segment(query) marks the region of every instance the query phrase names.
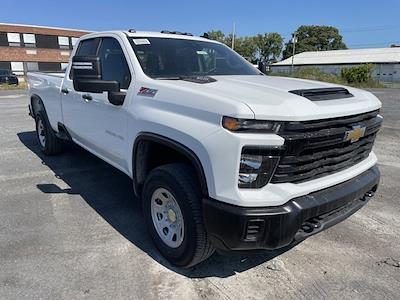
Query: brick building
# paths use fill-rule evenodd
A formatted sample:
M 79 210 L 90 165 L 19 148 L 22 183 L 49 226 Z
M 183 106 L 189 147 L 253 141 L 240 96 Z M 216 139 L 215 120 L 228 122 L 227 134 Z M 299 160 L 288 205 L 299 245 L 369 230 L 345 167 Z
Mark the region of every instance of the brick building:
M 11 70 L 20 77 L 24 76 L 29 71 L 55 72 L 60 71 L 66 67 L 72 49 L 78 38 L 89 32 L 78 30 L 26 25 L 0 23 L 0 69 L 6 69 Z

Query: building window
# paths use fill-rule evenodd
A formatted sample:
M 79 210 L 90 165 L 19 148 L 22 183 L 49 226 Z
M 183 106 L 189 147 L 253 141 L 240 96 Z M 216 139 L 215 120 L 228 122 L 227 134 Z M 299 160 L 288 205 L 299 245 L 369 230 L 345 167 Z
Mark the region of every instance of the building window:
M 11 62 L 11 70 L 17 75 L 24 75 L 24 69 L 23 62 Z
M 47 72 L 57 72 L 61 71 L 61 63 L 49 62 L 39 62 L 38 64 L 38 68 L 40 71 Z
M 39 48 L 55 49 L 59 49 L 58 39 L 57 36 L 37 34 L 36 37 L 36 47 Z
M 12 70 L 11 69 L 11 63 L 9 62 L 0 62 L 0 69 Z
M 24 32 L 23 36 L 24 46 L 27 47 L 36 47 L 36 39 L 34 34 L 25 34 Z
M 61 63 L 61 69 L 65 72 L 68 66 L 68 63 Z
M 58 38 L 58 42 L 60 49 L 69 49 L 70 47 L 69 43 L 69 39 L 68 37 L 60 36 Z
M 9 46 L 21 47 L 21 41 L 20 34 L 18 33 L 7 33 L 7 37 Z
M 8 41 L 7 34 L 6 32 L 0 32 L 0 46 L 7 46 L 9 45 Z
M 26 70 L 29 71 L 38 71 L 39 69 L 38 62 L 27 62 L 26 65 Z
M 74 37 L 72 37 L 71 40 L 71 44 L 72 48 L 71 46 L 72 49 L 76 44 L 78 40 L 78 38 Z

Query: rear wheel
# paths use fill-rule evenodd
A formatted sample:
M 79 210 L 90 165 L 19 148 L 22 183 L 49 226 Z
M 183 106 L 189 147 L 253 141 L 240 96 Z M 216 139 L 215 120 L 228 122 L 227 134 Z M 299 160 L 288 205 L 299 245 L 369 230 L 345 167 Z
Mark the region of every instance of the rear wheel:
M 185 164 L 175 163 L 162 166 L 152 170 L 145 182 L 143 193 L 143 208 L 145 218 L 149 232 L 156 246 L 164 257 L 168 259 L 172 264 L 182 267 L 190 267 L 195 265 L 206 259 L 213 254 L 214 250 L 208 238 L 203 221 L 201 205 L 201 193 L 198 187 L 197 181 L 191 168 Z
M 62 150 L 62 142 L 55 134 L 48 121 L 44 112 L 40 110 L 36 115 L 36 131 L 39 144 L 41 151 L 47 155 L 54 155 L 60 153 Z

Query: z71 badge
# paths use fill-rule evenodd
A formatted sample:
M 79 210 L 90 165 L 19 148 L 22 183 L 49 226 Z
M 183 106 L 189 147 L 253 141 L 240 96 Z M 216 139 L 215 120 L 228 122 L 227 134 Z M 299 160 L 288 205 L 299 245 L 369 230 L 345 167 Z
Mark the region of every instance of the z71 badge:
M 145 87 L 141 87 L 137 95 L 145 96 L 150 97 L 154 97 L 158 91 L 159 90 L 147 88 Z

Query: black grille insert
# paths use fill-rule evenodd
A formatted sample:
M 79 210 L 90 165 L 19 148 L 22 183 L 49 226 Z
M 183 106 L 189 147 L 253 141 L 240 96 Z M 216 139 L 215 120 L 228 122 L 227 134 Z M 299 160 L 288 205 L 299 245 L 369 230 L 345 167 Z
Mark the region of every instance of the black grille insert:
M 287 182 L 298 183 L 323 177 L 350 167 L 366 159 L 371 152 L 376 135 L 382 124 L 382 117 L 378 116 L 379 111 L 377 110 L 372 112 L 340 118 L 335 118 L 323 120 L 300 122 L 289 122 L 284 124 L 279 135 L 285 138 L 285 149 L 282 154 L 280 161 L 272 178 L 270 183 L 283 183 Z M 345 141 L 346 132 L 358 126 L 365 127 L 365 135 L 355 142 Z

